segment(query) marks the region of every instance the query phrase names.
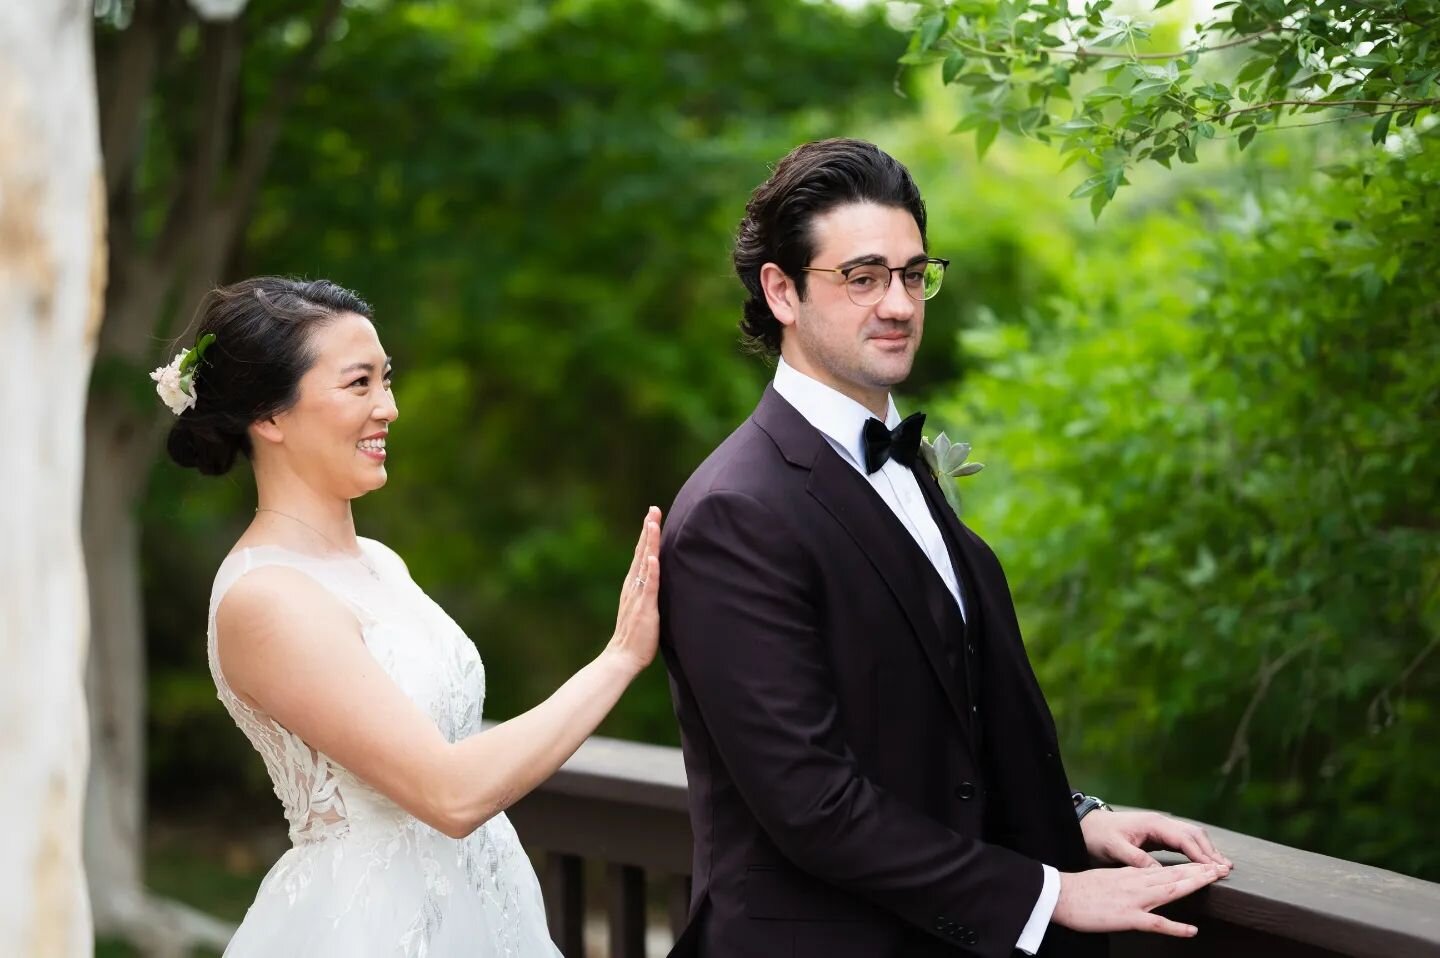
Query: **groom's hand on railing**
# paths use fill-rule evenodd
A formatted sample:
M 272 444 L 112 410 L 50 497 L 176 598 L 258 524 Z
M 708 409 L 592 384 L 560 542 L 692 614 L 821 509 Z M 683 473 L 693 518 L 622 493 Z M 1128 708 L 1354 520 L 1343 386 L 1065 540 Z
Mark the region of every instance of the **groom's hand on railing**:
M 1087 850 L 1095 863 L 1133 866 L 1139 868 L 1155 868 L 1161 864 L 1146 851 L 1161 849 L 1180 852 L 1196 863 L 1215 865 L 1224 878 L 1229 872 L 1233 864 L 1216 849 L 1204 829 L 1196 825 L 1171 818 L 1156 812 L 1098 810 L 1085 815 L 1080 824 Z
M 1195 926 L 1174 921 L 1153 913 L 1152 909 L 1184 897 L 1220 878 L 1222 873 L 1216 865 L 1195 863 L 1166 867 L 1154 862 L 1154 867 L 1104 868 L 1075 873 L 1061 873 L 1061 892 L 1051 922 L 1081 932 L 1143 931 L 1179 937 L 1192 937 L 1198 933 Z

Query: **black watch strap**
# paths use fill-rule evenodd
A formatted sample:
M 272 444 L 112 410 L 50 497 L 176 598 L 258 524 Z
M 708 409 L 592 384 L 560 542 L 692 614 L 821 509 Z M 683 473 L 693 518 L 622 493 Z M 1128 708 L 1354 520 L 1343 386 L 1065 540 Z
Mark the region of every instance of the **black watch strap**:
M 1110 806 L 1099 797 L 1075 793 L 1072 797 L 1075 801 L 1075 810 L 1077 821 L 1082 820 L 1087 814 L 1098 809 L 1112 810 Z

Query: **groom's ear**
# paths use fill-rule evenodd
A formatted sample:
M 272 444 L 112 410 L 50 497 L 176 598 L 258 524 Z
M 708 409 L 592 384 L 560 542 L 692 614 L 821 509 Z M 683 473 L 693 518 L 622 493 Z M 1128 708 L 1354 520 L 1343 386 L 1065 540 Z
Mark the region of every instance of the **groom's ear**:
M 798 312 L 800 299 L 794 280 L 776 264 L 767 262 L 760 269 L 760 283 L 768 305 L 772 313 L 782 326 L 791 326 L 795 323 Z

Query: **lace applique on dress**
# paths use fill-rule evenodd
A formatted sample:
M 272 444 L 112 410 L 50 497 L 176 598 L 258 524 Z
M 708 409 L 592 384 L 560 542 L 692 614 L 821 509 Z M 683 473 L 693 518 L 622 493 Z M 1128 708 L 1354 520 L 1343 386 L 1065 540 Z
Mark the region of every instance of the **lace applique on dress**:
M 419 821 L 344 768 L 238 697 L 227 685 L 219 664 L 215 614 L 227 590 L 246 573 L 266 565 L 282 565 L 302 571 L 342 600 L 356 617 L 366 647 L 397 686 L 430 716 L 446 739 L 453 742 L 480 731 L 486 678 L 478 652 L 457 625 L 412 581 L 400 559 L 378 542 L 362 540 L 367 562 L 377 570 L 379 582 L 356 560 L 311 558 L 270 546 L 241 550 L 227 558 L 217 574 L 210 604 L 208 636 L 209 663 L 219 698 L 263 760 L 288 823 L 292 847 L 271 870 L 225 954 L 230 958 L 273 955 L 423 958 L 530 958 L 560 955 L 549 939 L 538 883 L 517 836 L 504 815 L 498 815 L 464 839 L 452 839 Z

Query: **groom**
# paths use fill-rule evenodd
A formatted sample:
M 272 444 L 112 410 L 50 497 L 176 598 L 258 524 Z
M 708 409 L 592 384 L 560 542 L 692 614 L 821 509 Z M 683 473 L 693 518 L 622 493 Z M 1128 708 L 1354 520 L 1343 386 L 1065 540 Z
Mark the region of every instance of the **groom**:
M 925 956 L 1104 955 L 1106 930 L 1138 929 L 1185 936 L 1195 930 L 1149 911 L 1227 874 L 1229 865 L 1198 828 L 1151 813 L 1120 813 L 1072 790 L 1062 767 L 1053 720 L 1026 657 L 1006 580 L 994 553 L 953 515 L 917 449 L 923 416 L 900 420 L 889 391 L 908 376 L 921 338 L 926 300 L 937 292 L 947 263 L 926 254 L 924 202 L 906 169 L 871 143 L 830 139 L 794 149 L 752 195 L 735 244 L 734 265 L 749 295 L 741 327 L 751 341 L 780 358 L 774 379 L 753 414 L 694 472 L 670 510 L 663 541 L 662 642 L 682 737 L 694 839 L 692 919 L 672 954 L 721 958 L 921 958 Z M 1144 847 L 1178 848 L 1197 863 L 1162 869 Z M 1089 870 L 1092 862 L 1130 866 Z

